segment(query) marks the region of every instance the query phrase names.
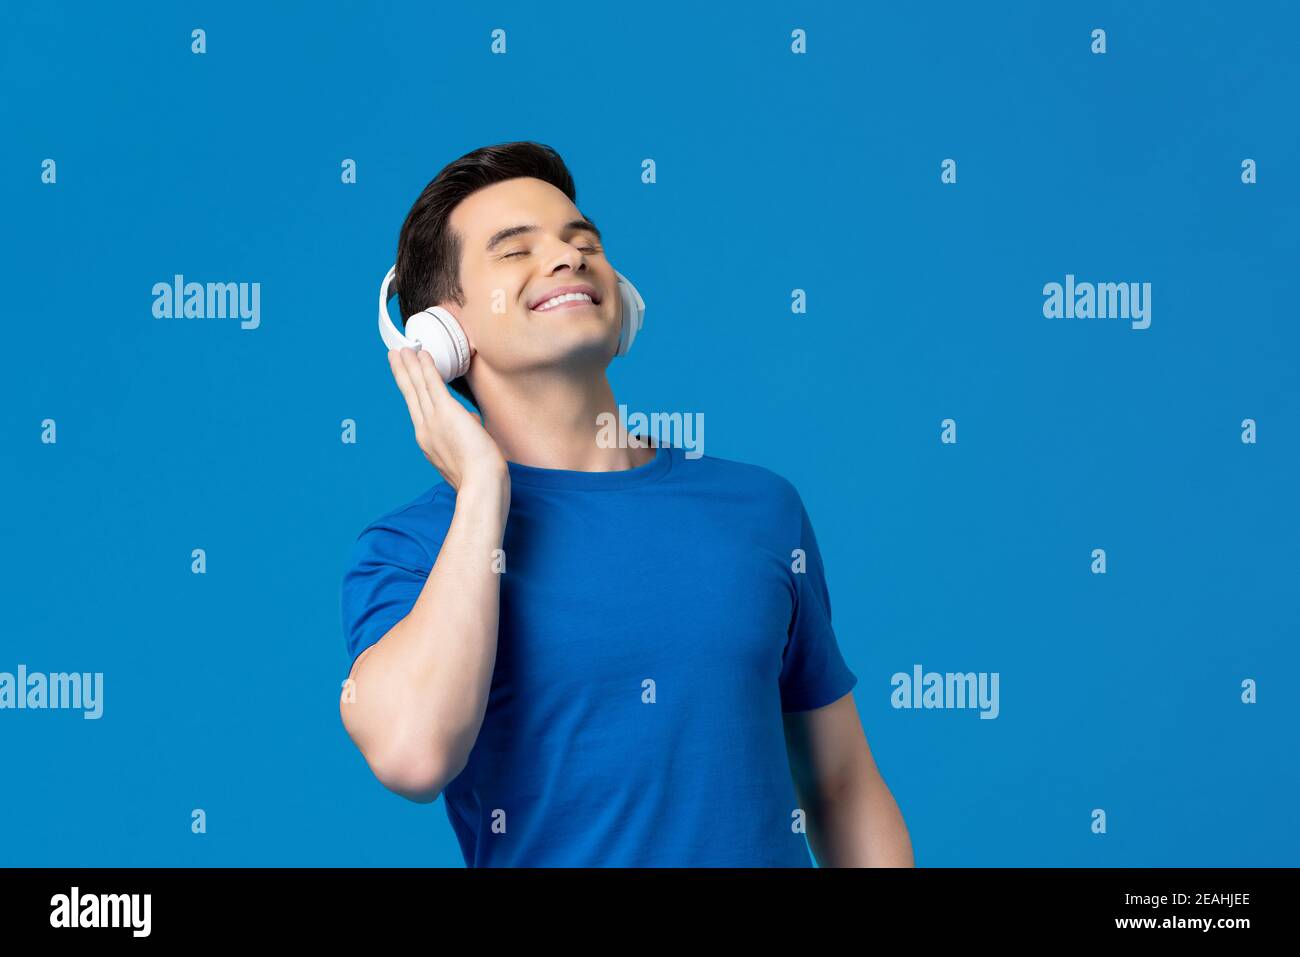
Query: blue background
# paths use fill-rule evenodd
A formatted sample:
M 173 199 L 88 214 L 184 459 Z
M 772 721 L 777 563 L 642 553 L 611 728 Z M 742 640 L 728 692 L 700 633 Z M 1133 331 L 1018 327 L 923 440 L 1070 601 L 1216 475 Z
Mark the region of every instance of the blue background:
M 73 711 L 0 711 L 0 863 L 17 865 L 462 864 L 441 803 L 419 806 L 383 790 L 345 734 L 336 703 L 347 665 L 337 595 L 348 546 L 366 522 L 433 484 L 375 330 L 374 300 L 409 205 L 443 164 L 483 144 L 530 138 L 555 146 L 576 175 L 579 207 L 603 228 L 610 259 L 645 295 L 647 323 L 632 355 L 610 367 L 617 398 L 631 409 L 703 412 L 706 453 L 766 465 L 801 491 L 823 548 L 840 645 L 861 682 L 854 693 L 873 752 L 906 818 L 919 865 L 1297 865 L 1298 420 L 1298 20 L 1293 4 L 1169 3 L 970 5 L 577 5 L 287 4 L 4 5 L 1 169 L 8 317 L 3 355 L 4 618 L 0 670 L 105 672 L 105 716 L 89 722 Z M 197 282 L 261 282 L 261 328 L 226 320 L 154 320 L 151 287 L 180 273 Z M 1002 712 L 892 709 L 890 675 L 925 670 L 999 672 Z M 1152 282 L 1152 322 L 1044 319 L 1042 286 L 1078 280 Z M 508 54 L 490 54 L 490 30 L 507 29 Z M 791 29 L 808 30 L 808 54 L 790 53 Z M 43 418 L 58 420 L 58 444 L 40 444 Z M 1108 574 L 1090 573 L 1092 548 L 1107 549 Z M 1258 704 L 1240 702 L 1242 679 L 1259 681 Z M 807 290 L 808 314 L 790 314 L 792 289 Z M 939 443 L 945 417 L 958 421 L 958 444 Z M 58 161 L 58 185 L 40 183 L 43 159 Z M 1259 163 L 1258 185 L 1240 183 L 1245 157 Z M 1258 421 L 1258 445 L 1239 441 L 1245 417 Z M 207 549 L 207 575 L 190 573 L 194 547 Z M 1090 53 L 1092 28 L 1107 30 L 1107 54 Z M 191 809 L 206 809 L 208 833 L 191 834 Z M 939 182 L 945 158 L 958 160 L 957 185 Z M 207 54 L 189 52 L 194 27 L 207 30 Z M 340 442 L 342 419 L 358 422 L 358 444 Z M 1106 809 L 1108 833 L 1090 832 L 1092 808 Z M 357 160 L 358 183 L 339 182 L 344 158 Z M 639 181 L 645 157 L 658 164 L 653 186 Z

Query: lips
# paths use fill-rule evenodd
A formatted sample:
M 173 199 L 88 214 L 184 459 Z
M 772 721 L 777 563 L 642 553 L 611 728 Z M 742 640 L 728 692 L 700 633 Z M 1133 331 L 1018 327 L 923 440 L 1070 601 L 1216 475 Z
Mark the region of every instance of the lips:
M 570 293 L 584 293 L 590 296 L 594 304 L 599 304 L 601 299 L 594 287 L 589 284 L 573 284 L 557 287 L 542 294 L 529 303 L 529 308 L 534 310 L 541 305 L 553 298 Z

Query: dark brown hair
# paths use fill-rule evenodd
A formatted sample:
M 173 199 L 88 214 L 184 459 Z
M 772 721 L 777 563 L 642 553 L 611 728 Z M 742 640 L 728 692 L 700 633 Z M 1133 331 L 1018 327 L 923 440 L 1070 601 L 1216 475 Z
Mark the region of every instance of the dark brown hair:
M 407 215 L 400 231 L 396 259 L 395 283 L 402 319 L 447 300 L 463 307 L 464 294 L 460 279 L 460 264 L 463 251 L 463 239 L 448 226 L 452 211 L 462 200 L 479 189 L 511 178 L 530 177 L 549 182 L 576 204 L 576 193 L 573 178 L 559 154 L 549 146 L 527 140 L 478 148 L 447 165 L 425 187 Z M 477 407 L 476 401 L 464 376 L 449 385 Z

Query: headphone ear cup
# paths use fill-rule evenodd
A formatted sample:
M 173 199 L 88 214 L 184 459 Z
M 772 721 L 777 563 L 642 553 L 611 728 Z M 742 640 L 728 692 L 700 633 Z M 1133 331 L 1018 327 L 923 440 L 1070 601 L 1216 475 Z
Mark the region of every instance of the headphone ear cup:
M 465 375 L 470 364 L 470 349 L 467 337 L 457 320 L 446 310 L 440 307 L 432 307 L 407 318 L 404 335 L 413 348 L 416 344 L 429 353 L 445 384 Z
M 620 296 L 621 314 L 620 332 L 617 356 L 624 356 L 629 352 L 634 341 L 644 322 L 645 304 L 638 291 L 626 278 L 616 272 Z

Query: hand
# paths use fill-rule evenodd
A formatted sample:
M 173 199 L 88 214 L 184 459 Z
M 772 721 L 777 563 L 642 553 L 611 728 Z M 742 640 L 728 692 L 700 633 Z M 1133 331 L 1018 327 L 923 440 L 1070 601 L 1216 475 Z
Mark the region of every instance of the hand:
M 508 481 L 509 472 L 503 455 L 480 421 L 451 395 L 428 352 L 404 347 L 399 350 L 389 350 L 388 355 L 394 378 L 407 403 L 417 442 L 425 456 L 458 493 L 466 483 L 480 480 L 497 482 Z

